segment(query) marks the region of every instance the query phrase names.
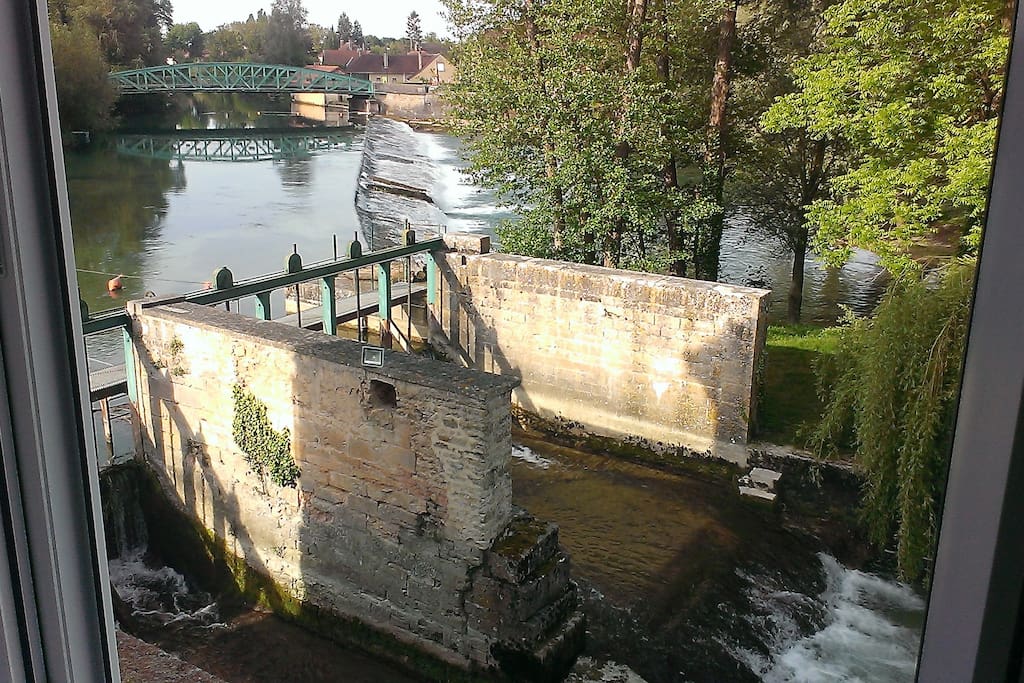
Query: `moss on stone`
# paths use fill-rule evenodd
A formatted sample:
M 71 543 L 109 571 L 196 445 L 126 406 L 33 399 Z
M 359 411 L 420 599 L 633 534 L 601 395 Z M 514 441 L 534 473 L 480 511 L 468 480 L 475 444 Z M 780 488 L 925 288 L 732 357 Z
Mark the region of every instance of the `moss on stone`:
M 535 546 L 539 539 L 547 532 L 547 524 L 532 517 L 520 517 L 510 523 L 505 533 L 493 547 L 493 551 L 502 557 L 513 558 L 519 558 Z
M 429 680 L 467 682 L 503 680 L 501 675 L 493 671 L 467 670 L 442 660 L 373 626 L 302 600 L 268 576 L 258 571 L 230 550 L 226 542 L 215 535 L 169 500 L 152 469 L 135 461 L 125 466 L 137 471 L 144 513 L 150 532 L 151 549 L 177 570 L 193 578 L 206 589 L 218 595 L 221 602 L 228 605 L 257 605 L 267 608 L 279 616 L 317 634 L 344 645 L 353 647 L 396 664 L 414 674 Z
M 535 439 L 592 453 L 604 454 L 658 469 L 684 474 L 707 481 L 733 481 L 741 473 L 738 466 L 723 459 L 711 457 L 710 453 L 693 451 L 684 447 L 670 447 L 638 437 L 619 439 L 587 433 L 579 423 L 561 419 L 547 419 L 513 406 L 514 429 L 516 438 Z

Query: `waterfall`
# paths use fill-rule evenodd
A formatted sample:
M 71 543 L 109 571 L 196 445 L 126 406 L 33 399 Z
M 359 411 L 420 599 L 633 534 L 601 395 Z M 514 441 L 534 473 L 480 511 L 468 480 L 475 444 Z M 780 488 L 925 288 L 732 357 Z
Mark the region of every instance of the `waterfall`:
M 115 466 L 104 470 L 100 477 L 102 507 L 108 558 L 117 558 L 130 556 L 146 549 L 148 545 L 148 531 L 141 505 L 137 471 L 135 467 Z
M 119 597 L 130 609 L 133 626 L 146 630 L 174 625 L 180 628 L 195 627 L 204 628 L 221 626 L 218 606 L 210 594 L 196 587 L 183 574 L 168 566 L 150 549 L 147 520 L 142 501 L 145 494 L 141 482 L 144 475 L 139 465 L 130 463 L 106 468 L 100 475 L 101 497 L 108 556 L 108 569 L 112 586 Z
M 406 221 L 419 232 L 438 232 L 446 222 L 446 214 L 435 204 L 432 194 L 437 173 L 433 161 L 423 153 L 415 132 L 408 125 L 388 119 L 374 118 L 367 125 L 361 168 L 356 193 L 356 207 L 365 240 L 373 251 L 399 244 Z

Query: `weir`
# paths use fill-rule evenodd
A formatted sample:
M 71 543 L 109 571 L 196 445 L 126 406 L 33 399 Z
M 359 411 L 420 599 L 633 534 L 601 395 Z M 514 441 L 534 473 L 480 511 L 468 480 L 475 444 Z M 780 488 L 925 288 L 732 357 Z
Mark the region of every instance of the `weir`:
M 553 429 L 582 436 L 596 434 L 624 440 L 661 455 L 719 457 L 745 466 L 748 457 L 746 443 L 756 416 L 757 372 L 765 339 L 769 290 L 736 286 L 502 254 L 490 254 L 489 238 L 479 235 L 447 235 L 444 240 L 450 251 L 434 255 L 439 271 L 437 301 L 432 319 L 431 342 L 464 366 L 521 379 L 513 395 L 516 405 L 529 415 L 554 422 Z

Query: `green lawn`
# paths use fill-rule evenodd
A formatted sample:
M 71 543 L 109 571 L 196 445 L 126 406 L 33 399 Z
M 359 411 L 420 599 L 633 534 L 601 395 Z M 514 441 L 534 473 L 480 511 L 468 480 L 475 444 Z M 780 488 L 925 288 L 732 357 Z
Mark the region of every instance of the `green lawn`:
M 822 412 L 822 404 L 818 397 L 815 370 L 816 362 L 825 356 L 834 354 L 837 346 L 837 329 L 804 325 L 773 325 L 768 328 L 762 379 L 762 388 L 758 410 L 758 426 L 755 438 L 783 445 L 805 445 L 799 434 L 802 427 L 816 422 Z

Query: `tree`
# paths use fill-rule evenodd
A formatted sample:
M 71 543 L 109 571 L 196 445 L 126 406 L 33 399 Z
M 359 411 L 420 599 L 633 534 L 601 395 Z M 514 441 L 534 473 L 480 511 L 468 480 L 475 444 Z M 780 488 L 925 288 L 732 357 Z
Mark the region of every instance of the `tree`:
M 58 102 L 59 117 L 62 131 L 65 135 L 74 130 L 102 131 L 111 126 L 111 112 L 116 94 L 108 79 L 109 68 L 104 58 L 99 40 L 87 25 L 77 22 L 66 24 L 51 22 L 50 28 Z
M 905 580 L 916 581 L 927 578 L 937 530 L 960 383 L 961 361 L 966 340 L 973 286 L 973 260 L 948 266 L 936 283 L 907 279 L 899 280 L 880 305 L 873 319 L 852 320 L 841 334 L 839 347 L 832 363 L 821 369 L 821 392 L 828 400 L 826 411 L 810 442 L 822 453 L 833 452 L 837 444 L 850 443 L 856 450 L 856 463 L 864 478 L 863 516 L 872 540 L 880 547 L 887 547 L 895 540 L 898 571 Z
M 764 113 L 776 98 L 795 92 L 794 65 L 820 47 L 821 15 L 833 0 L 808 0 L 796 1 L 761 0 L 757 5 L 749 6 L 737 58 L 737 72 L 733 81 L 733 134 L 730 138 L 731 168 L 725 203 L 730 214 L 747 218 L 756 229 L 778 240 L 793 254 L 787 316 L 790 323 L 800 323 L 802 307 L 805 263 L 812 233 L 807 217 L 808 207 L 815 201 L 828 196 L 830 180 L 844 170 L 847 149 L 837 140 L 811 135 L 805 127 L 794 126 L 781 129 Z
M 51 7 L 51 15 L 62 24 L 81 22 L 90 27 L 94 35 L 98 38 L 106 60 L 113 68 L 126 68 L 155 65 L 163 62 L 166 56 L 162 33 L 171 26 L 172 10 L 170 0 L 56 0 Z
M 238 31 L 241 37 L 245 58 L 250 61 L 257 62 L 274 62 L 267 58 L 267 42 L 269 31 L 270 17 L 261 8 L 254 17 L 251 13 L 245 22 L 232 24 L 233 28 Z
M 701 158 L 694 140 L 691 101 L 705 110 L 711 74 L 701 81 L 692 62 L 698 41 L 669 40 L 667 50 L 652 40 L 662 6 L 671 33 L 686 33 L 706 6 L 648 0 L 584 2 L 580 0 L 496 0 L 484 3 L 467 0 L 447 0 L 449 19 L 462 43 L 456 56 L 461 64 L 459 80 L 449 93 L 456 127 L 466 137 L 475 180 L 495 188 L 502 200 L 517 208 L 523 219 L 500 230 L 503 250 L 582 262 L 663 271 L 678 258 L 676 240 L 667 240 L 668 215 L 679 234 L 690 232 L 709 210 L 709 202 L 690 188 L 665 183 L 666 165 L 683 168 Z M 665 83 L 654 64 L 667 52 L 674 65 L 671 83 Z M 696 116 L 701 133 L 707 118 Z
M 274 0 L 267 26 L 263 55 L 266 62 L 271 63 L 294 65 L 304 65 L 309 63 L 312 44 L 306 21 L 307 13 L 301 0 Z
M 343 44 L 352 42 L 353 38 L 353 25 L 347 13 L 342 13 L 339 18 L 337 26 L 337 31 L 340 42 Z
M 813 138 L 840 140 L 849 148 L 849 168 L 830 182 L 831 197 L 811 203 L 807 221 L 818 228 L 814 243 L 832 263 L 841 263 L 853 246 L 872 249 L 895 277 L 895 283 L 873 319 L 854 322 L 846 329 L 834 368 L 822 374 L 827 410 L 814 438 L 819 452 L 829 453 L 848 435 L 855 449 L 855 463 L 866 478 L 864 515 L 876 544 L 886 545 L 895 538 L 900 573 L 907 579 L 927 578 L 927 560 L 934 543 L 970 305 L 973 255 L 979 244 L 1002 91 L 1012 5 L 993 0 L 937 0 L 926 4 L 908 0 L 845 0 L 826 12 L 823 47 L 795 70 L 800 91 L 780 98 L 765 116 L 777 130 L 806 130 Z M 967 263 L 950 267 L 939 277 L 922 277 L 922 267 L 911 251 L 916 242 L 943 229 L 956 236 Z
M 204 35 L 199 25 L 195 21 L 187 24 L 175 24 L 170 27 L 165 38 L 165 44 L 170 53 L 180 58 L 186 58 L 194 60 L 202 58 L 204 49 Z
M 232 25 L 222 26 L 210 33 L 206 39 L 208 57 L 213 61 L 243 61 L 246 57 L 246 48 L 241 31 L 236 28 Z
M 311 47 L 313 55 L 319 55 L 326 49 L 333 49 L 339 46 L 339 39 L 334 27 L 325 27 L 315 24 L 308 25 L 308 31 L 311 43 Z
M 409 40 L 409 52 L 417 51 L 422 40 L 422 29 L 420 16 L 415 10 L 408 15 L 407 22 L 406 38 Z
M 352 25 L 351 38 L 351 44 L 356 47 L 364 47 L 364 37 L 362 28 L 360 22 L 354 21 Z
M 779 99 L 765 117 L 774 130 L 806 129 L 814 138 L 840 140 L 851 149 L 851 167 L 831 182 L 832 197 L 813 202 L 807 220 L 818 229 L 814 244 L 834 264 L 842 263 L 855 245 L 877 252 L 889 269 L 897 273 L 918 268 L 909 254 L 913 243 L 942 229 L 952 229 L 961 239 L 961 249 L 968 254 L 977 248 L 985 206 L 990 165 L 1002 95 L 1004 62 L 1008 47 L 1007 18 L 1013 7 L 1002 0 L 941 0 L 924 4 L 909 0 L 846 0 L 827 12 L 823 46 L 796 69 L 797 92 Z
M 693 255 L 695 277 L 714 280 L 718 277 L 720 246 L 724 222 L 723 197 L 726 175 L 726 151 L 727 109 L 732 73 L 733 52 L 736 41 L 739 0 L 733 0 L 723 6 L 719 25 L 712 83 L 704 155 L 704 192 L 716 208 L 703 223 L 693 241 L 694 246 Z

